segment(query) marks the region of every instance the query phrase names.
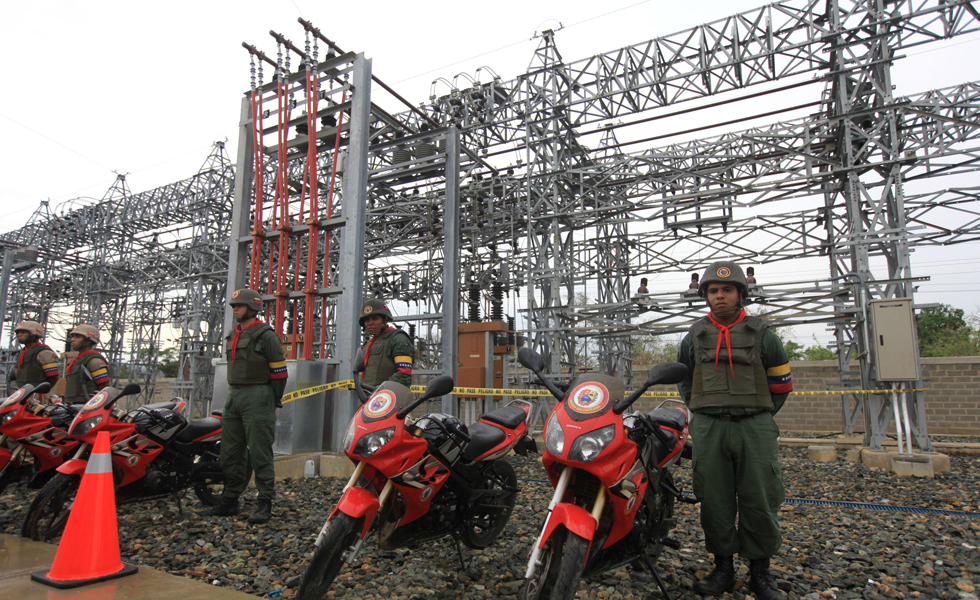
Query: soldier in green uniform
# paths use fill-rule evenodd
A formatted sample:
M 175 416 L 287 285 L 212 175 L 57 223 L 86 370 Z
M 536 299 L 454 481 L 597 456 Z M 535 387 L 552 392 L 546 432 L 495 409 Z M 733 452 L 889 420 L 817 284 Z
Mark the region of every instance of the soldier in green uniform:
M 272 447 L 275 435 L 275 411 L 283 395 L 287 380 L 286 363 L 280 340 L 272 328 L 256 317 L 263 306 L 260 295 L 252 289 L 240 289 L 233 293 L 229 304 L 233 309 L 237 324 L 233 331 L 226 336 L 227 380 L 230 387 L 222 418 L 221 464 L 226 478 L 221 503 L 207 513 L 212 515 L 233 516 L 239 513 L 239 497 L 247 485 L 249 458 L 255 474 L 255 484 L 258 491 L 257 510 L 247 518 L 250 523 L 265 523 L 271 519 L 275 477 Z
M 408 387 L 411 386 L 414 357 L 414 349 L 410 338 L 404 331 L 389 324 L 393 318 L 383 299 L 372 299 L 363 303 L 359 319 L 360 325 L 370 337 L 362 347 L 365 364 L 365 370 L 361 377 L 364 384 L 377 385 L 390 380 Z
M 74 328 L 69 334 L 72 351 L 77 353 L 66 369 L 66 381 L 64 401 L 71 404 L 84 403 L 99 390 L 108 386 L 110 382 L 110 375 L 107 362 L 103 356 L 93 347 L 100 343 L 100 331 L 92 325 L 82 324 Z
M 28 384 L 36 386 L 45 381 L 49 382 L 53 388 L 59 380 L 58 361 L 58 356 L 52 349 L 41 341 L 44 336 L 44 329 L 39 323 L 31 321 L 23 321 L 17 325 L 15 331 L 18 342 L 24 346 L 19 356 L 15 384 L 18 389 Z
M 694 584 L 694 590 L 701 595 L 718 595 L 735 585 L 734 553 L 750 561 L 750 589 L 762 600 L 784 600 L 784 596 L 776 590 L 769 572 L 769 561 L 782 545 L 777 512 L 785 497 L 778 458 L 778 427 L 773 418 L 792 390 L 789 362 L 779 339 L 760 318 L 747 315 L 742 306 L 749 293 L 742 269 L 731 261 L 711 263 L 700 280 L 698 295 L 705 298 L 711 312 L 693 325 L 679 347 L 678 360 L 690 367 L 689 377 L 678 385 L 680 394 L 692 410 L 691 433 L 694 445 L 693 468 L 693 490 L 701 502 L 701 520 L 707 551 L 715 556 L 715 568 L 707 577 Z

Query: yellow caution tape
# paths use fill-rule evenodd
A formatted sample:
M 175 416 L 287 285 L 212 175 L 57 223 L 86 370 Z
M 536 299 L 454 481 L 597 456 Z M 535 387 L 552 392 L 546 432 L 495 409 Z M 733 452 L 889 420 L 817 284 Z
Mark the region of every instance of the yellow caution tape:
M 511 388 L 507 389 L 458 387 L 451 390 L 450 395 L 473 396 L 521 396 L 552 397 L 551 393 L 547 390 L 537 389 L 521 389 Z M 284 395 L 281 401 L 282 404 L 330 390 L 337 389 L 352 389 L 354 385 L 354 380 L 343 380 L 299 390 Z M 793 391 L 790 395 L 800 396 L 862 394 L 880 394 L 889 393 L 894 390 L 885 389 L 881 390 L 835 390 L 813 391 Z M 659 397 L 678 398 L 680 393 L 663 391 L 647 391 L 640 397 Z M 409 388 L 414 393 L 424 393 L 425 386 L 414 385 Z M 925 392 L 927 388 L 921 389 L 897 390 L 907 392 Z

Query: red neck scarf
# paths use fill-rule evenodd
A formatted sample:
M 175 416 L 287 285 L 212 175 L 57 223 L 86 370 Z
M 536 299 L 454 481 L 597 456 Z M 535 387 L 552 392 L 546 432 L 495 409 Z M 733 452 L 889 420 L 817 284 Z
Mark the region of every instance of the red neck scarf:
M 379 331 L 378 334 L 374 335 L 368 343 L 365 351 L 364 358 L 364 364 L 365 370 L 368 364 L 368 360 L 370 353 L 370 349 L 374 341 L 383 334 L 389 330 L 394 328 L 388 325 L 384 330 Z M 364 372 L 361 372 L 361 378 L 363 381 Z
M 242 329 L 240 322 L 235 329 L 235 334 L 233 338 L 231 350 L 231 362 L 233 363 L 235 359 L 237 344 L 241 333 L 250 328 L 262 323 L 260 319 L 256 318 L 255 317 L 255 321 L 250 325 Z
M 39 345 L 41 343 L 38 341 L 34 343 L 27 346 L 21 351 L 18 363 L 18 373 L 20 372 L 26 352 L 34 347 Z
M 717 370 L 722 338 L 725 342 L 732 374 L 734 376 L 733 362 L 731 356 L 730 333 L 730 328 L 741 322 L 746 317 L 746 313 L 743 308 L 739 313 L 739 315 L 735 322 L 728 326 L 724 326 L 720 324 L 714 319 L 713 315 L 710 311 L 708 317 L 712 324 L 720 330 L 720 333 L 716 347 L 715 370 Z
M 82 357 L 88 354 L 97 352 L 93 349 L 88 349 L 78 354 L 72 361 L 68 366 L 66 370 L 66 376 L 71 373 L 71 369 L 75 362 Z

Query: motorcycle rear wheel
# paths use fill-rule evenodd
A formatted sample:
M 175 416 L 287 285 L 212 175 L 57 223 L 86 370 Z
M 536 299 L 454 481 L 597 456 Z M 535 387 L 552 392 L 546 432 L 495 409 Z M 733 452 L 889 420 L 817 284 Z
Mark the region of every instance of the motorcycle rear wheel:
M 211 506 L 216 506 L 222 503 L 224 486 L 224 478 L 223 474 L 219 477 L 213 477 L 194 483 L 193 488 L 196 496 L 204 505 Z M 220 444 L 216 443 L 211 447 L 207 448 L 205 452 L 195 457 L 195 464 L 199 465 L 204 462 L 209 461 L 213 461 L 220 467 Z M 251 477 L 252 471 L 249 457 L 245 475 L 246 483 Z
M 528 581 L 523 594 L 524 600 L 570 600 L 574 598 L 588 557 L 589 541 L 563 528 L 555 531 L 542 550 L 541 559 L 542 563 L 534 579 Z
M 21 533 L 22 537 L 28 538 L 38 541 L 52 540 L 60 536 L 64 529 L 80 485 L 81 475 L 66 475 L 58 472 L 38 493 L 29 507 Z
M 357 542 L 362 526 L 362 519 L 355 519 L 339 511 L 330 524 L 319 547 L 315 551 L 301 582 L 297 595 L 297 600 L 319 600 L 326 598 L 332 584 L 344 565 L 344 555 Z
M 471 508 L 464 519 L 463 525 L 460 531 L 460 539 L 467 547 L 475 549 L 483 549 L 493 542 L 500 534 L 505 527 L 516 503 L 517 493 L 513 492 L 508 494 L 483 500 Z M 509 463 L 501 459 L 494 462 L 490 470 L 509 488 L 517 489 L 517 479 L 515 470 Z M 489 480 L 487 490 L 498 490 L 503 489 L 496 481 Z

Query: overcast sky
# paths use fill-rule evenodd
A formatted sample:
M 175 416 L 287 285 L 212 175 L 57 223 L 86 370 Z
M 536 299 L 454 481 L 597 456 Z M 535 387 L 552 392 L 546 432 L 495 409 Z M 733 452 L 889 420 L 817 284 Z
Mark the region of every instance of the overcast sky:
M 195 174 L 215 140 L 228 140 L 229 154 L 235 156 L 240 99 L 249 86 L 249 59 L 240 42 L 250 42 L 274 57 L 276 48 L 268 30 L 275 29 L 302 47 L 304 39 L 297 17 L 308 19 L 345 50 L 363 52 L 373 60 L 373 72 L 415 104 L 427 100 L 432 80 L 489 66 L 506 81 L 525 71 L 537 42 L 535 32 L 565 26 L 555 39 L 566 62 L 658 37 L 760 6 L 760 0 L 610 0 L 602 2 L 536 0 L 483 2 L 433 0 L 415 3 L 383 0 L 356 3 L 301 0 L 172 1 L 164 3 L 95 0 L 90 2 L 36 0 L 5 3 L 0 29 L 5 94 L 0 99 L 0 153 L 0 232 L 20 227 L 45 198 L 54 206 L 74 197 L 101 198 L 118 173 L 127 173 L 129 186 L 135 193 Z M 943 44 L 913 48 L 894 70 L 897 96 L 980 79 L 980 35 L 974 34 Z M 921 285 L 917 301 L 952 303 L 970 313 L 980 311 L 980 271 L 977 244 L 914 254 L 915 274 L 931 274 L 934 281 Z M 788 262 L 771 266 L 767 276 L 793 278 L 795 268 Z

